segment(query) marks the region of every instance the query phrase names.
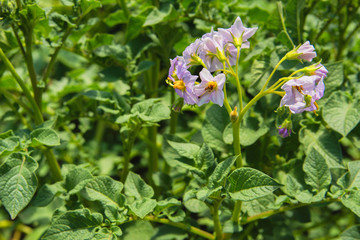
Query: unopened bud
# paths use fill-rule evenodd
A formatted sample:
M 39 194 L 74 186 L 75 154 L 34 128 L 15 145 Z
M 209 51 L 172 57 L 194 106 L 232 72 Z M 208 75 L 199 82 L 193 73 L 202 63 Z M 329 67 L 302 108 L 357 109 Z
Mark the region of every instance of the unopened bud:
M 238 119 L 237 106 L 235 106 L 233 111 L 230 112 L 230 118 L 232 122 L 236 122 Z

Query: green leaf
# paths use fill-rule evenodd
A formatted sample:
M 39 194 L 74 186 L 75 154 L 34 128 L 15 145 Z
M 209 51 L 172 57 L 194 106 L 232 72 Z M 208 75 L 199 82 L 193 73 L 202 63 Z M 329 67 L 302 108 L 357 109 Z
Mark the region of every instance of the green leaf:
M 121 225 L 123 232 L 122 240 L 151 240 L 152 237 L 155 232 L 155 230 L 151 223 L 148 221 L 142 220 L 138 220 L 140 221 L 129 222 Z
M 32 141 L 31 145 L 34 146 L 34 147 L 43 145 L 48 146 L 55 146 L 60 145 L 60 138 L 57 133 L 53 130 L 49 128 L 39 128 L 31 132 L 30 136 Z
M 299 133 L 299 140 L 304 146 L 307 153 L 313 148 L 318 151 L 319 154 L 323 156 L 329 168 L 345 168 L 342 164 L 342 154 L 341 150 L 340 145 L 337 138 L 333 132 L 330 132 L 325 129 L 321 128 L 317 130 L 310 127 L 302 127 Z
M 323 99 L 328 99 L 329 96 L 337 89 L 339 89 L 342 84 L 344 80 L 344 69 L 343 62 L 334 62 L 336 63 L 324 64 L 324 65 L 328 71 L 327 77 L 325 79 L 326 90 L 325 90 Z
M 234 157 L 230 157 L 226 159 L 217 165 L 214 171 L 209 178 L 209 184 L 210 188 L 220 186 L 218 185 L 222 185 L 223 180 L 227 177 L 229 173 L 237 158 L 235 155 Z
M 258 170 L 246 167 L 245 167 L 234 170 L 230 175 L 228 179 L 228 189 L 230 196 L 234 199 L 238 200 L 247 201 L 262 197 L 278 189 L 281 185 L 269 176 Z
M 152 61 L 143 61 L 139 63 L 131 74 L 132 77 L 137 76 L 146 71 L 150 69 L 155 63 Z
M 347 187 L 349 189 L 356 188 L 360 189 L 360 161 L 358 160 L 359 161 L 354 161 L 348 162 L 348 168 L 350 176 L 350 178 Z
M 173 206 L 181 206 L 181 202 L 178 200 L 174 198 L 169 198 L 171 199 L 162 200 L 157 202 L 157 205 L 154 212 L 156 213 L 154 214 L 158 214 L 162 212 L 166 209 Z
M 191 212 L 196 213 L 200 213 L 208 210 L 209 209 L 205 202 L 201 201 L 197 199 L 193 198 L 188 200 L 183 203 L 186 208 Z
M 146 122 L 157 122 L 171 118 L 170 117 L 170 108 L 163 103 L 162 103 L 160 99 L 156 99 L 152 98 L 153 99 L 148 99 L 135 104 L 131 110 L 132 113 L 137 113 L 140 119 Z
M 97 33 L 92 39 L 88 40 L 87 44 L 87 48 L 91 51 L 101 46 L 106 45 L 110 45 L 113 43 L 114 35 L 110 34 L 101 33 Z
M 142 219 L 143 218 L 151 212 L 153 211 L 156 206 L 156 200 L 147 198 L 143 198 L 141 199 L 135 200 L 129 207 L 132 212 L 136 215 Z
M 38 167 L 38 163 L 34 159 L 27 155 L 22 153 L 12 153 L 7 159 L 4 164 L 0 165 L 0 199 L 3 205 L 13 219 L 18 215 L 20 211 L 26 207 L 34 195 L 37 188 L 38 183 L 35 171 Z
M 145 182 L 139 175 L 132 172 L 129 172 L 129 173 L 125 182 L 124 189 L 125 187 L 125 194 L 128 196 L 135 197 L 136 199 L 149 198 L 153 197 L 154 193 L 154 192 L 151 186 L 145 183 Z
M 332 94 L 328 100 L 324 105 L 323 114 L 324 119 L 332 129 L 338 132 L 342 135 L 345 136 L 353 129 L 357 126 L 360 121 L 360 103 L 359 99 L 353 98 L 349 94 L 342 91 L 337 91 Z
M 119 208 L 123 206 L 125 201 L 125 197 L 121 193 L 123 186 L 121 182 L 114 180 L 110 177 L 106 176 L 97 176 L 87 182 L 85 186 L 81 192 L 81 195 L 86 199 L 90 201 L 99 201 L 105 207 L 109 205 L 114 207 Z
M 81 0 L 80 5 L 82 12 L 82 14 L 83 16 L 87 14 L 91 11 L 95 9 L 100 8 L 102 6 L 100 1 L 98 0 Z
M 340 236 L 341 240 L 359 240 L 360 238 L 360 225 L 355 225 L 351 227 L 343 232 Z
M 123 10 L 121 9 L 109 14 L 104 20 L 105 23 L 110 27 L 114 27 L 116 25 L 126 23 L 128 21 L 125 15 Z
M 93 177 L 89 170 L 86 169 L 80 166 L 77 166 L 69 171 L 65 176 L 64 184 L 64 188 L 67 190 L 69 195 L 71 195 L 77 193 L 86 185 L 88 181 L 89 181 L 94 178 Z
M 41 239 L 44 240 L 49 240 L 60 239 L 64 240 L 81 239 L 91 239 L 95 233 L 95 228 L 100 227 L 102 223 L 103 218 L 101 214 L 97 213 L 91 213 L 89 209 L 78 209 L 80 210 L 69 211 L 60 216 L 53 222 L 51 224 L 44 234 Z
M 133 39 L 137 36 L 139 35 L 142 30 L 142 27 L 146 20 L 146 18 L 145 17 L 140 15 L 136 16 L 132 15 L 133 16 L 130 16 L 128 24 L 127 23 L 126 38 L 127 42 Z
M 226 127 L 230 121 L 229 115 L 226 110 L 225 108 L 222 108 L 217 105 L 213 105 L 206 111 L 206 115 L 205 120 L 201 129 L 201 133 L 205 142 L 212 148 L 217 150 L 222 151 L 226 148 L 226 145 L 223 139 L 223 133 Z
M 1 139 L 0 140 L 0 156 L 2 156 L 10 153 L 14 151 L 20 144 L 19 138 L 17 137 L 7 137 L 9 138 Z
M 346 207 L 349 209 L 359 217 L 360 217 L 360 207 L 359 203 L 360 195 L 360 190 L 353 190 L 348 193 L 343 195 L 341 199 L 341 201 L 345 207 Z
M 46 206 L 54 199 L 57 194 L 61 193 L 65 193 L 66 191 L 62 186 L 62 182 L 57 182 L 54 184 L 46 184 L 41 187 L 37 192 L 31 203 L 33 206 L 37 206 L 41 207 Z
M 30 24 L 34 25 L 40 20 L 45 18 L 45 11 L 42 9 L 36 4 L 27 4 L 25 8 L 20 11 L 20 13 Z
M 176 146 L 180 144 L 187 144 L 189 143 L 185 140 L 181 138 L 174 135 L 164 135 L 163 138 L 162 151 L 166 162 L 172 167 L 176 167 L 180 166 L 190 170 L 197 170 L 195 162 L 192 158 L 189 158 L 181 156 L 178 151 L 169 144 L 169 141 L 171 141 L 175 147 Z M 177 144 L 175 146 L 174 143 L 175 143 Z M 195 151 L 195 147 L 193 147 L 194 149 Z
M 208 178 L 213 171 L 216 165 L 216 161 L 215 160 L 214 155 L 210 147 L 205 143 L 204 143 L 201 147 L 196 157 L 195 158 L 196 165 L 198 169 L 205 173 L 205 177 Z
M 331 183 L 331 175 L 330 170 L 327 165 L 325 160 L 322 155 L 318 153 L 318 151 L 313 148 L 312 147 L 309 153 L 308 153 L 306 158 L 304 162 L 303 169 L 305 173 L 305 182 L 318 192 L 322 189 L 327 189 Z
M 165 4 L 160 10 L 156 8 L 153 9 L 147 17 L 143 25 L 144 27 L 154 25 L 159 23 L 164 22 L 165 18 L 171 16 L 176 18 L 176 12 L 174 9 L 172 4 Z
M 249 201 L 243 202 L 242 208 L 244 212 L 246 212 L 247 215 L 250 216 L 256 215 L 266 211 L 278 209 L 281 206 L 276 205 L 275 202 L 275 195 L 273 194 L 268 194 L 266 196 Z
M 175 142 L 168 140 L 169 145 L 174 149 L 176 150 L 178 154 L 182 157 L 191 158 L 189 159 L 194 159 L 199 151 L 200 147 L 197 145 L 190 143 L 183 143 Z

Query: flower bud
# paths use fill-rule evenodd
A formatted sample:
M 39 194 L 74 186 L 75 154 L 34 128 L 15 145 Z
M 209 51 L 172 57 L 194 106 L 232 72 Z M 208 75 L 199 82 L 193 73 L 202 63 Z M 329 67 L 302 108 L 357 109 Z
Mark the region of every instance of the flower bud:
M 238 119 L 237 106 L 235 106 L 233 111 L 230 112 L 230 118 L 232 122 L 236 122 Z
M 278 128 L 279 135 L 284 138 L 290 136 L 292 132 L 292 122 L 290 117 L 284 120 L 284 121 Z

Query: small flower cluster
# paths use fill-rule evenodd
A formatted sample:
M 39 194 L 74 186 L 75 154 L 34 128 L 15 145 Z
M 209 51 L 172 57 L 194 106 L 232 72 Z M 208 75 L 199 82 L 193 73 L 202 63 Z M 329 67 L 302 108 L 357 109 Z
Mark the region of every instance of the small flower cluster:
M 184 103 L 192 105 L 196 104 L 200 106 L 210 101 L 223 107 L 224 97 L 223 88 L 226 80 L 225 73 L 219 73 L 213 77 L 213 72 L 222 70 L 226 67 L 235 65 L 241 48 L 249 48 L 250 44 L 247 40 L 256 32 L 257 28 L 245 28 L 242 23 L 241 19 L 238 17 L 232 26 L 228 29 L 221 28 L 217 31 L 212 31 L 203 35 L 201 38 L 197 39 L 185 49 L 182 56 L 178 56 L 170 61 L 171 65 L 168 73 L 167 83 L 173 87 L 178 95 L 184 99 Z M 196 82 L 198 76 L 190 74 L 189 68 L 195 65 L 199 65 L 204 66 L 199 75 L 202 82 Z
M 295 114 L 304 112 L 305 111 L 315 111 L 319 108 L 316 101 L 323 97 L 325 88 L 324 79 L 329 71 L 319 62 L 308 67 L 303 68 L 302 71 L 305 75 L 297 78 L 295 77 L 287 82 L 281 87 L 285 92 L 285 94 L 281 100 L 280 106 L 288 107 L 291 113 Z M 291 51 L 286 55 L 287 59 L 296 59 L 305 60 L 311 62 L 316 55 L 315 49 L 308 41 L 299 47 Z M 286 120 L 279 128 L 279 132 L 280 136 L 285 137 L 289 136 L 291 133 L 291 120 Z

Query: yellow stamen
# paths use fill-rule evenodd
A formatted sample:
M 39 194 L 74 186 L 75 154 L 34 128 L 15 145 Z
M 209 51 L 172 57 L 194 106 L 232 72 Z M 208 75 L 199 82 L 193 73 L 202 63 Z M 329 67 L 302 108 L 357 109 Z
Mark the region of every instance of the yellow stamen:
M 317 103 L 315 101 L 314 104 L 317 110 L 319 110 L 319 107 Z
M 211 82 L 210 81 L 205 89 L 205 91 L 207 91 L 211 92 L 217 89 L 217 83 L 214 81 Z
M 204 94 L 209 93 L 217 89 L 217 83 L 214 81 L 211 82 L 210 81 L 205 89 L 204 88 L 204 93 L 197 97 L 199 98 L 203 96 Z
M 173 87 L 176 89 L 180 89 L 178 90 L 185 91 L 186 89 L 186 88 L 185 84 L 183 80 L 178 80 L 176 82 L 175 80 Z

